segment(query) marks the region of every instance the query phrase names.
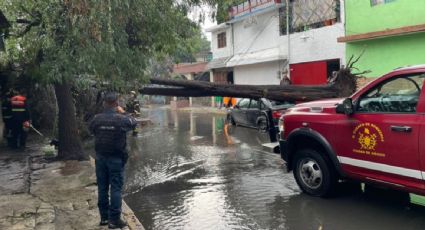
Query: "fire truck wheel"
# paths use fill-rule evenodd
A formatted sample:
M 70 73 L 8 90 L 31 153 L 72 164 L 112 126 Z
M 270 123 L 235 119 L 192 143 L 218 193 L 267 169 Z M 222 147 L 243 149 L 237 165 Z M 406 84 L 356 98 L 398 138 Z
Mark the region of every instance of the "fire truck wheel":
M 337 181 L 336 174 L 334 168 L 327 162 L 325 157 L 318 152 L 314 150 L 310 149 L 304 149 L 297 152 L 294 158 L 294 168 L 293 172 L 297 183 L 303 192 L 313 196 L 324 197 L 328 197 L 334 194 L 335 189 Z

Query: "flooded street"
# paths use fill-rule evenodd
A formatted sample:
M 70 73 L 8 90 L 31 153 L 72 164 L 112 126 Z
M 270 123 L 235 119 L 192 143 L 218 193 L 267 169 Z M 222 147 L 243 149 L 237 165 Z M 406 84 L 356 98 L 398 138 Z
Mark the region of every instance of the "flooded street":
M 224 115 L 215 115 L 207 113 L 179 112 L 159 108 L 143 112 L 150 117 L 154 124 L 141 131 L 138 138 L 129 138 L 129 146 L 131 152 L 126 174 L 126 201 L 147 229 L 211 229 L 215 230 L 228 229 L 289 229 L 293 230 L 318 229 L 425 229 L 425 208 L 413 206 L 401 201 L 395 201 L 393 192 L 383 192 L 384 195 L 374 196 L 353 192 L 347 192 L 337 198 L 329 199 L 314 198 L 301 194 L 291 173 L 287 173 L 279 155 L 265 152 L 260 145 L 268 140 L 267 135 L 259 134 L 257 130 L 238 127 L 226 127 Z

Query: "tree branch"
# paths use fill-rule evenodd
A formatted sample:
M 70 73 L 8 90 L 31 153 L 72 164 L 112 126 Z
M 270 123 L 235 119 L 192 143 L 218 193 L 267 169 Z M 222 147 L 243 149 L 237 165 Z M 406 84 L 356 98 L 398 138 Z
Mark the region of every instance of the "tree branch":
M 366 49 L 363 49 L 360 55 L 351 63 L 350 64 L 348 67 L 349 69 L 353 68 L 353 65 L 358 62 L 363 55 L 365 53 Z
M 20 24 L 30 24 L 34 22 L 27 19 L 24 19 L 20 18 L 22 19 L 17 19 L 16 22 Z

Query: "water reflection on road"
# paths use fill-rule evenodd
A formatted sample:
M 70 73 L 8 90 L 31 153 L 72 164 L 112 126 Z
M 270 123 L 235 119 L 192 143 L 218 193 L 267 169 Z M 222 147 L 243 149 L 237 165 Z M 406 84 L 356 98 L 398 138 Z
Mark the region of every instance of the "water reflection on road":
M 423 208 L 411 208 L 400 203 L 392 204 L 387 200 L 372 199 L 360 194 L 353 194 L 330 200 L 309 197 L 301 194 L 291 174 L 286 173 L 283 162 L 278 155 L 262 152 L 261 143 L 267 141 L 267 137 L 252 129 L 225 126 L 224 115 L 214 115 L 205 113 L 177 112 L 166 109 L 154 109 L 145 112 L 155 123 L 143 130 L 137 138 L 130 138 L 129 143 L 131 153 L 126 176 L 126 200 L 147 229 L 321 229 L 423 229 L 425 222 Z

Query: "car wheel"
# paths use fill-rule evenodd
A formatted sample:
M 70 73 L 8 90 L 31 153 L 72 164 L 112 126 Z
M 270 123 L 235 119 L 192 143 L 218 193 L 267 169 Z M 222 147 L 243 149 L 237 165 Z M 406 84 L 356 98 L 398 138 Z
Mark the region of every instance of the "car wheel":
M 264 133 L 266 133 L 268 131 L 268 127 L 267 118 L 262 116 L 263 117 L 260 117 L 257 123 L 257 125 L 259 132 Z
M 294 169 L 293 173 L 297 183 L 303 192 L 313 196 L 328 197 L 334 194 L 337 181 L 336 174 L 334 170 L 326 160 L 321 154 L 314 150 L 309 149 L 305 149 L 297 152 L 294 158 Z

